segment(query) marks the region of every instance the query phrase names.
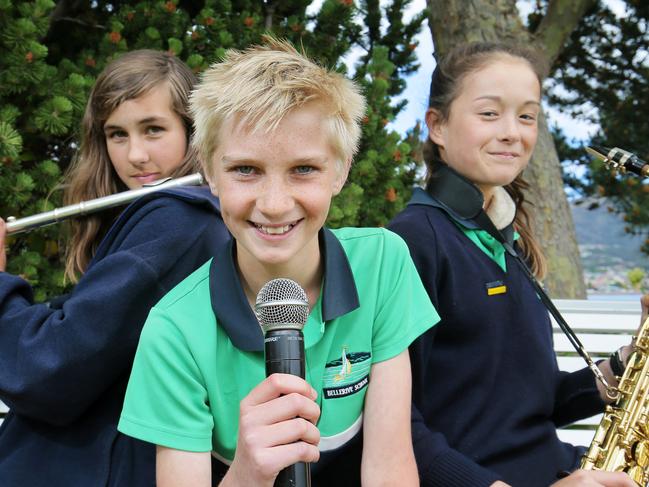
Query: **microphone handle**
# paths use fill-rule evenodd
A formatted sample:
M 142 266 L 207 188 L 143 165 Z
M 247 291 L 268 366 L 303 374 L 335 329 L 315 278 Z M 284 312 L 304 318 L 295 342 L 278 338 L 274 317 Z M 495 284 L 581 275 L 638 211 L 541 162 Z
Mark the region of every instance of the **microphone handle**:
M 289 329 L 280 329 L 278 330 L 269 330 L 265 335 L 265 364 L 267 377 L 274 373 L 281 373 L 295 375 L 305 379 L 305 362 L 304 339 L 301 330 Z M 274 487 L 311 487 L 310 464 L 302 462 L 298 462 L 280 471 L 274 482 Z
M 267 377 L 274 373 L 281 373 L 295 375 L 304 379 L 305 377 L 305 362 L 304 339 L 301 330 L 291 329 L 278 329 L 267 331 L 265 335 L 265 355 L 266 375 Z

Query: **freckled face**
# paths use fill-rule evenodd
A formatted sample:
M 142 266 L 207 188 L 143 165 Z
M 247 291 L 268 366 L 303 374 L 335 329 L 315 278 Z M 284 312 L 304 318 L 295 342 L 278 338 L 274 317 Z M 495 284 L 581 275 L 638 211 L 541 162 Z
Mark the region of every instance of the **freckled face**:
M 187 147 L 187 135 L 182 119 L 173 109 L 168 85 L 164 83 L 153 88 L 138 98 L 124 101 L 111 113 L 104 125 L 104 131 L 108 154 L 119 177 L 129 189 L 139 188 L 144 184 L 167 177 L 182 163 Z
M 214 155 L 213 190 L 219 196 L 223 220 L 236 240 L 238 264 L 242 270 L 261 266 L 269 270 L 280 268 L 294 276 L 299 276 L 302 269 L 310 269 L 320 258 L 318 232 L 325 223 L 332 197 L 340 192 L 346 177 L 346 170 L 340 171 L 325 125 L 326 114 L 318 104 L 313 103 L 297 109 L 286 115 L 275 130 L 266 133 L 263 129 L 252 132 L 235 119 L 226 122 L 222 129 L 219 146 Z
M 447 164 L 472 181 L 489 197 L 494 187 L 510 184 L 529 162 L 537 139 L 537 121 L 540 109 L 540 84 L 534 72 L 526 61 L 515 57 L 505 56 L 489 62 L 482 68 L 468 75 L 463 79 L 459 94 L 451 104 L 448 120 L 441 122 L 433 109 L 427 112 L 427 123 L 429 127 L 429 138 L 438 145 L 441 157 Z

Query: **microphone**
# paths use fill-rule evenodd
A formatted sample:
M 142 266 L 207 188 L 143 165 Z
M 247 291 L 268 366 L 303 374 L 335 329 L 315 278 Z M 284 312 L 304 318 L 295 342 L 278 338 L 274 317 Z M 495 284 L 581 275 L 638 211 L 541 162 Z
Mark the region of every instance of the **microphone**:
M 642 160 L 632 153 L 619 148 L 609 148 L 591 145 L 586 147 L 586 151 L 594 157 L 603 161 L 608 166 L 623 173 L 629 171 L 639 176 L 644 177 L 649 176 L 649 163 Z
M 309 305 L 305 291 L 294 280 L 283 278 L 270 280 L 262 287 L 257 296 L 255 306 L 256 315 L 264 334 L 265 354 L 265 368 L 267 377 L 274 373 L 283 373 L 305 378 L 305 350 L 302 330 L 307 320 L 309 312 Z M 299 462 L 280 471 L 274 483 L 274 487 L 311 487 L 310 467 L 309 463 Z

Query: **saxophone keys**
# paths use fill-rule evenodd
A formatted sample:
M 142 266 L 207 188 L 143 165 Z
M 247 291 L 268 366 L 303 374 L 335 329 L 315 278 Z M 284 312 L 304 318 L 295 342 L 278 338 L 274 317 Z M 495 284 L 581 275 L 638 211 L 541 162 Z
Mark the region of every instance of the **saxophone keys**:
M 632 449 L 632 455 L 635 462 L 639 467 L 646 468 L 649 464 L 649 446 L 646 441 L 639 441 L 635 443 Z
M 643 486 L 647 484 L 644 480 L 645 475 L 644 473 L 644 469 L 636 465 L 626 470 L 626 472 L 632 480 L 634 480 L 638 485 Z

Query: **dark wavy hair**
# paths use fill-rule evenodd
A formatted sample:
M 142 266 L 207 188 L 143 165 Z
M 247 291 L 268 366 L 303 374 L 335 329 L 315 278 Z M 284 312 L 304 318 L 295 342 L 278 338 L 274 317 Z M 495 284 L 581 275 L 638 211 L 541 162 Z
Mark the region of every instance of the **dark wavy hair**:
M 429 99 L 429 108 L 435 111 L 441 122 L 448 121 L 452 103 L 459 95 L 465 78 L 493 61 L 509 57 L 519 58 L 527 63 L 537 77 L 540 87 L 548 71 L 547 62 L 537 51 L 517 44 L 500 42 L 477 42 L 457 46 L 439 60 L 432 76 Z M 547 269 L 546 260 L 531 230 L 529 215 L 526 209 L 526 203 L 524 192 L 529 186 L 520 173 L 512 183 L 504 187 L 515 203 L 517 208 L 513 226 L 521 237 L 518 243 L 525 258 L 536 276 L 541 279 L 545 276 Z M 423 154 L 427 169 L 427 181 L 435 172 L 436 168 L 442 161 L 438 147 L 429 137 L 424 144 Z

